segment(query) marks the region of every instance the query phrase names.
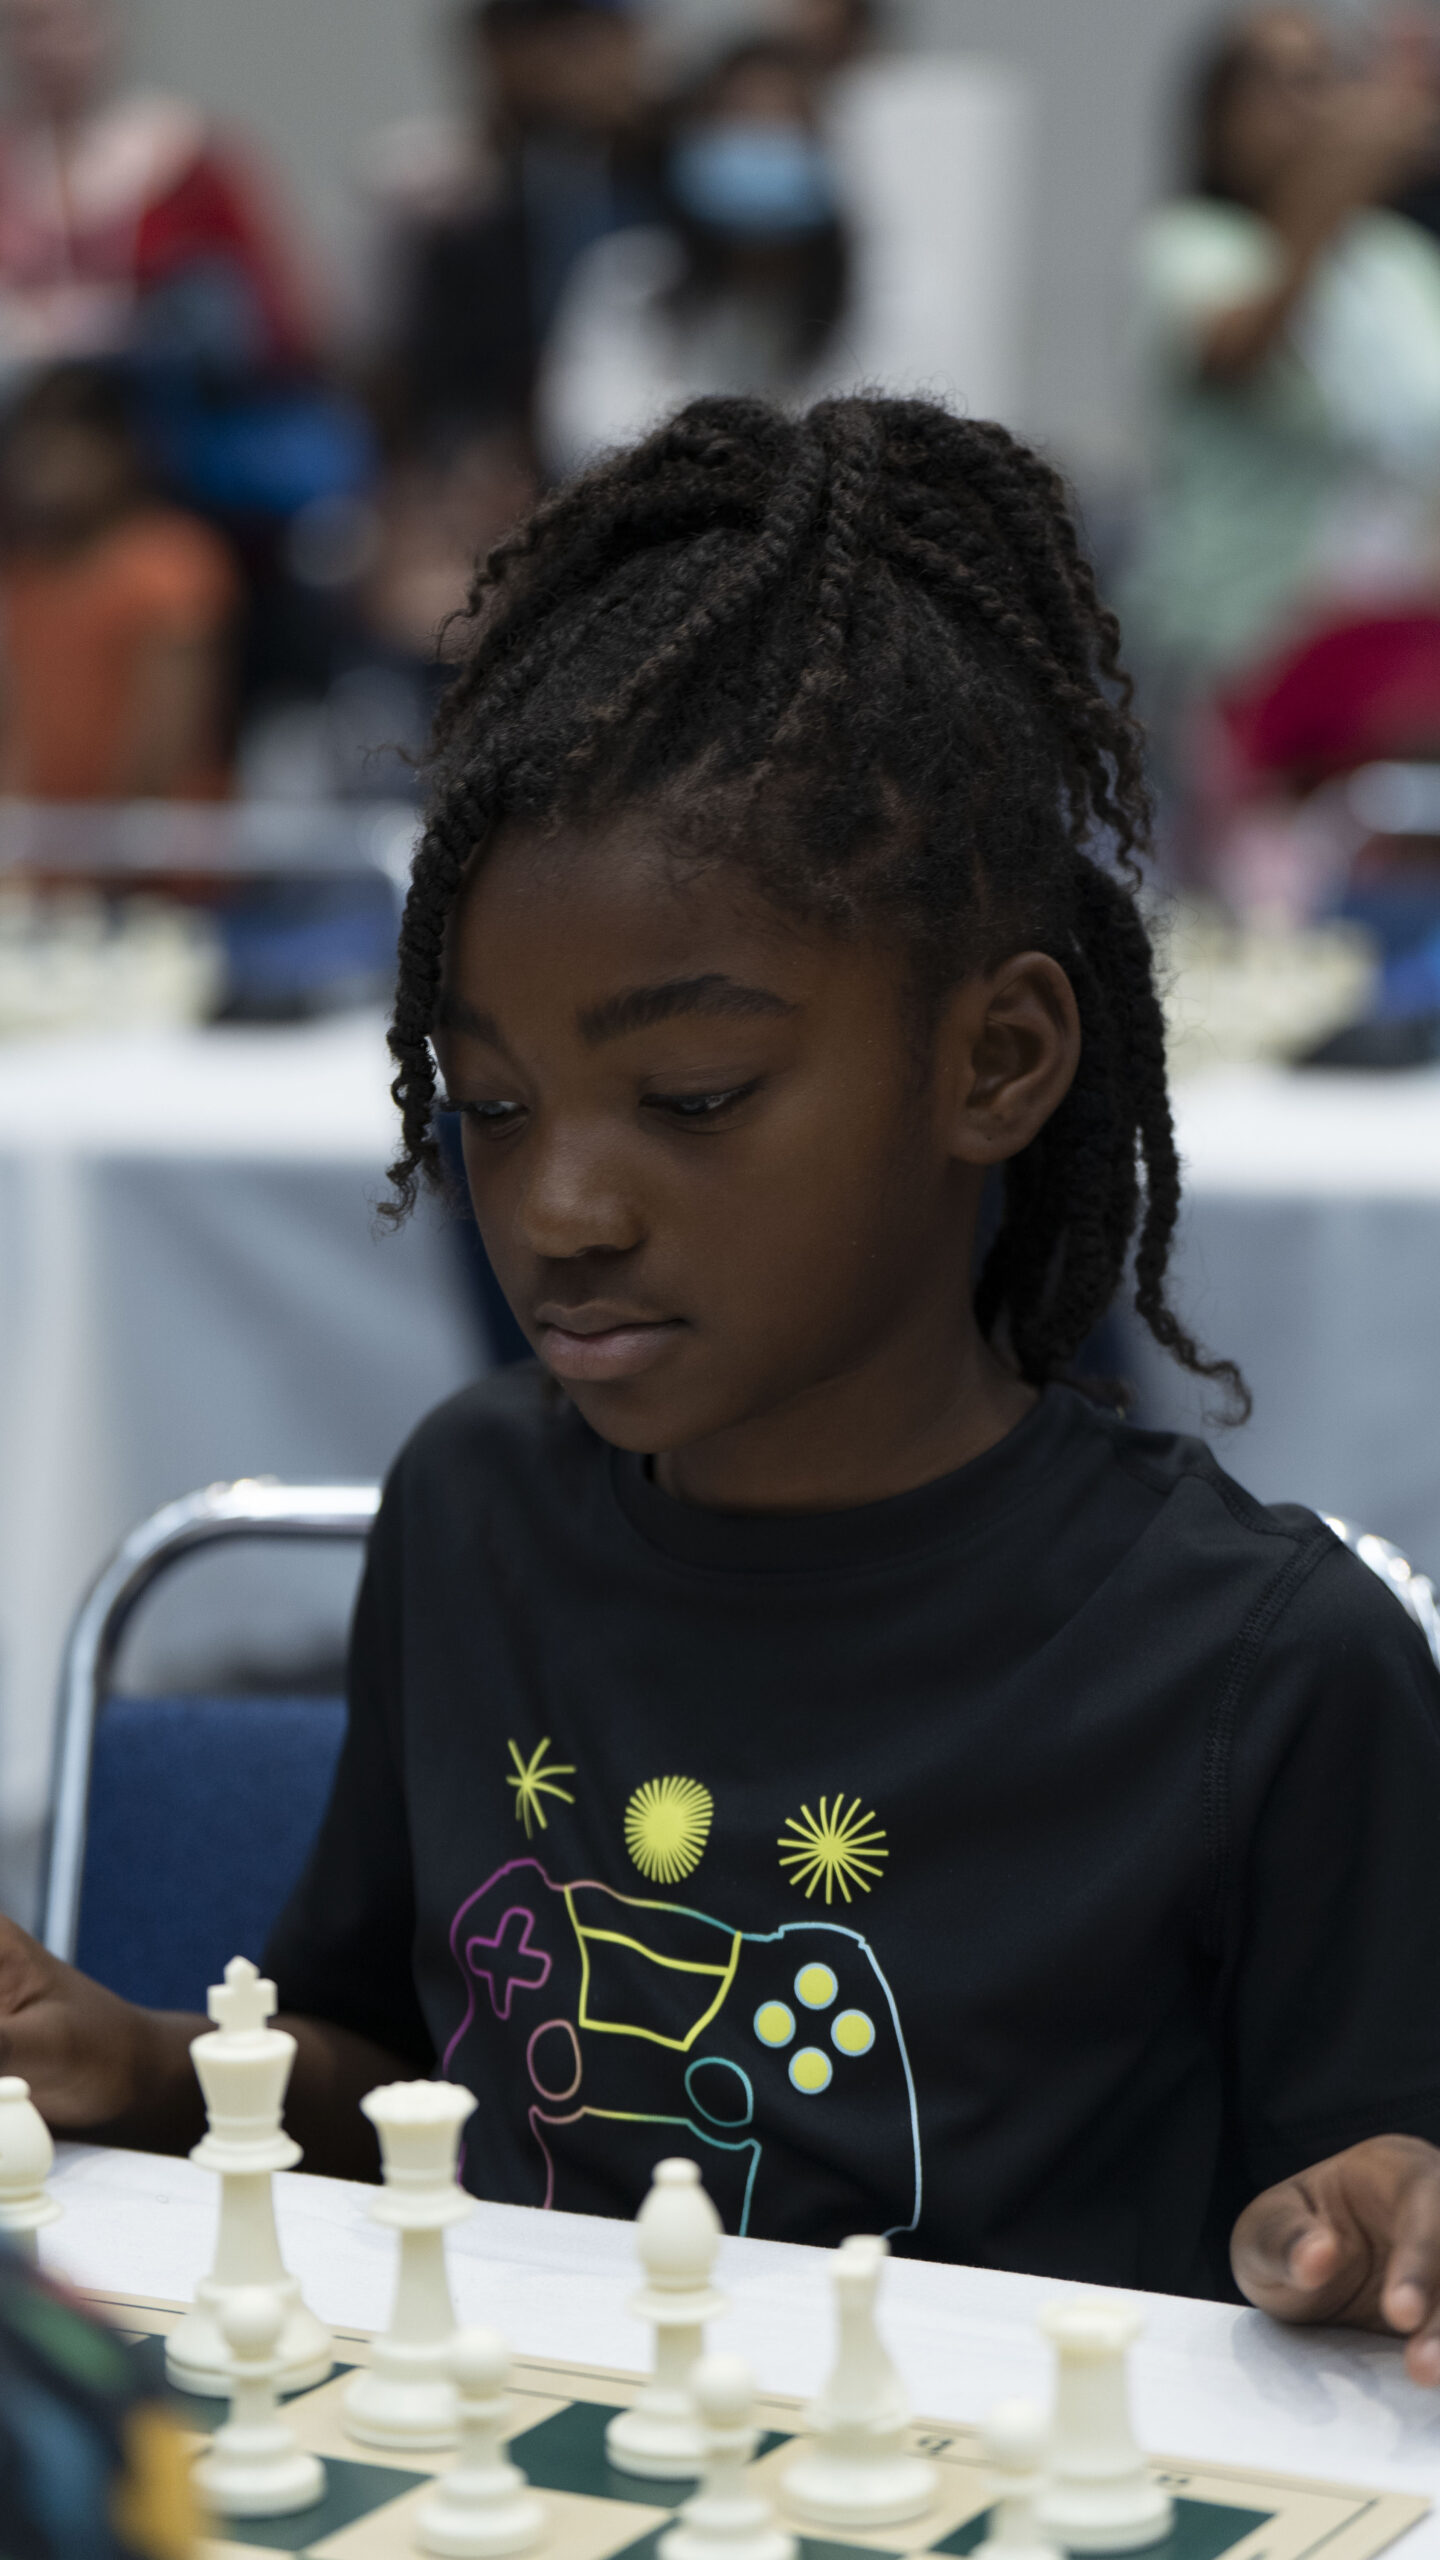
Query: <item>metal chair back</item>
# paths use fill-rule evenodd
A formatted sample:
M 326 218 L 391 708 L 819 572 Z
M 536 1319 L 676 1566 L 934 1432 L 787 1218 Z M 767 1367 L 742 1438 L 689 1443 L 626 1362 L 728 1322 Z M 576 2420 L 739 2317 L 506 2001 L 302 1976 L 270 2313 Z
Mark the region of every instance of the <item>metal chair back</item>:
M 1390 1588 L 1424 1636 L 1436 1665 L 1440 1669 L 1440 1618 L 1434 1586 L 1429 1578 L 1418 1573 L 1398 1546 L 1372 1532 L 1365 1531 L 1338 1516 L 1322 1515 L 1333 1534 Z
M 168 1504 L 132 1530 L 101 1571 L 76 1616 L 63 1661 L 58 1712 L 53 1810 L 40 1933 L 47 1948 L 67 1961 L 75 1960 L 89 1821 L 90 1784 L 97 1726 L 123 1635 L 140 1603 L 163 1575 L 186 1555 L 235 1539 L 364 1541 L 379 1505 L 378 1485 L 297 1486 L 266 1479 L 247 1479 L 209 1487 Z

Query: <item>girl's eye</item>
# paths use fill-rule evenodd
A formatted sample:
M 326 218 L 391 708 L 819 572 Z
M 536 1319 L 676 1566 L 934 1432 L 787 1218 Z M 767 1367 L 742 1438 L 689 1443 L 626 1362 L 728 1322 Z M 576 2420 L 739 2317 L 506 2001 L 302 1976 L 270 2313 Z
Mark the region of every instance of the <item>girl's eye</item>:
M 695 1124 L 713 1121 L 754 1093 L 759 1085 L 757 1079 L 745 1084 L 704 1094 L 648 1095 L 644 1097 L 645 1107 L 685 1123 Z
M 461 1119 L 480 1128 L 488 1134 L 495 1134 L 511 1128 L 521 1115 L 521 1105 L 502 1101 L 466 1102 L 457 1106 Z

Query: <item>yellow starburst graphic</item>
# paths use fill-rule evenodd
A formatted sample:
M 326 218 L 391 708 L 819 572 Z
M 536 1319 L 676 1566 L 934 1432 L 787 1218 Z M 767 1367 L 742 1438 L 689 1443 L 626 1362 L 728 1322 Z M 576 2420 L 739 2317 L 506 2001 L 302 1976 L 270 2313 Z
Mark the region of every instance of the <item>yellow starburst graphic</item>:
M 862 1810 L 858 1796 L 847 1809 L 842 1794 L 832 1800 L 820 1798 L 818 1817 L 805 1805 L 800 1816 L 788 1819 L 779 1838 L 780 1866 L 790 1870 L 790 1882 L 803 1887 L 808 1900 L 823 1881 L 826 1904 L 830 1904 L 837 1884 L 848 1905 L 852 1886 L 868 1893 L 887 1859 L 886 1834 L 873 1815 Z
M 669 1776 L 648 1781 L 632 1795 L 625 1813 L 625 1844 L 636 1867 L 649 1879 L 670 1883 L 689 1875 L 701 1861 L 712 1822 L 713 1798 L 707 1787 L 693 1779 Z
M 546 1756 L 551 1748 L 548 1738 L 538 1744 L 528 1761 L 524 1760 L 514 1740 L 510 1740 L 508 1746 L 517 1774 L 509 1777 L 506 1783 L 516 1790 L 516 1818 L 523 1820 L 527 1840 L 532 1836 L 532 1824 L 537 1821 L 542 1831 L 548 1826 L 543 1797 L 549 1795 L 571 1805 L 574 1801 L 573 1792 L 558 1782 L 574 1775 L 573 1765 L 547 1762 Z

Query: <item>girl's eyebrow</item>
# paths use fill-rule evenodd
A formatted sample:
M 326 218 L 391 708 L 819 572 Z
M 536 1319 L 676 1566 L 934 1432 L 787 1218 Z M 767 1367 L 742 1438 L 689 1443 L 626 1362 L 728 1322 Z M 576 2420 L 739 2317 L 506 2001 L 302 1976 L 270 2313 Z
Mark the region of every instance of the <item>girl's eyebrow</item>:
M 798 1006 L 769 989 L 734 979 L 722 973 L 708 973 L 625 990 L 582 1011 L 577 1019 L 581 1034 L 588 1045 L 597 1045 L 686 1013 L 737 1018 L 793 1014 Z M 453 1030 L 508 1054 L 508 1047 L 496 1017 L 475 1007 L 453 989 L 441 994 L 436 1013 L 436 1028 Z
M 793 1014 L 798 1007 L 768 988 L 734 979 L 722 973 L 708 973 L 626 990 L 582 1011 L 577 1020 L 585 1042 L 594 1046 L 687 1013 L 737 1018 Z
M 494 1017 L 475 1008 L 464 997 L 453 991 L 443 991 L 436 1007 L 435 1026 L 437 1030 L 454 1030 L 498 1049 L 506 1049 L 507 1045 Z

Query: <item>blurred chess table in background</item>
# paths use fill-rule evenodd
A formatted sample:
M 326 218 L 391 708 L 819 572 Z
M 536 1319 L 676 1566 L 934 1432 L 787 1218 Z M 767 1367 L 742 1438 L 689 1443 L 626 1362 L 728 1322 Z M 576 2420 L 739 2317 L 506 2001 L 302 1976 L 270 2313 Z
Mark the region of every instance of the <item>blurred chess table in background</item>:
M 164 1502 L 213 1481 L 260 1473 L 311 1483 L 379 1478 L 420 1415 L 486 1365 L 480 1327 L 466 1296 L 455 1242 L 432 1211 L 394 1235 L 376 1226 L 395 1129 L 382 1017 L 369 1011 L 298 1028 L 179 1029 L 17 1041 L 0 1045 L 0 1751 L 0 1892 L 12 1891 L 2 1852 L 37 1829 L 48 1789 L 52 1703 L 64 1632 L 89 1580 L 125 1531 Z M 230 1636 L 248 1644 L 259 1620 L 279 1666 L 338 1639 L 356 1560 L 338 1550 L 327 1578 L 312 1557 L 284 1590 L 267 1578 L 262 1609 L 244 1559 L 226 1559 Z M 207 1629 L 223 1653 L 227 1629 L 217 1581 L 206 1594 Z
M 1209 1349 L 1238 1359 L 1255 1394 L 1255 1418 L 1239 1431 L 1215 1430 L 1206 1419 L 1223 1399 L 1205 1382 L 1188 1380 L 1131 1319 L 1124 1328 L 1124 1365 L 1139 1387 L 1141 1421 L 1201 1431 L 1230 1472 L 1262 1499 L 1298 1501 L 1393 1539 L 1421 1572 L 1440 1577 L 1440 1069 L 1364 1073 L 1235 1064 L 1179 1081 L 1173 1095 L 1185 1199 L 1171 1285 L 1172 1303 Z

